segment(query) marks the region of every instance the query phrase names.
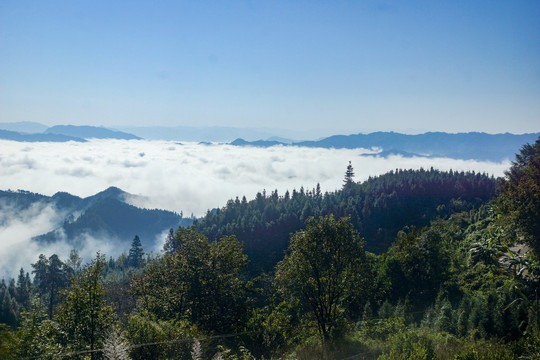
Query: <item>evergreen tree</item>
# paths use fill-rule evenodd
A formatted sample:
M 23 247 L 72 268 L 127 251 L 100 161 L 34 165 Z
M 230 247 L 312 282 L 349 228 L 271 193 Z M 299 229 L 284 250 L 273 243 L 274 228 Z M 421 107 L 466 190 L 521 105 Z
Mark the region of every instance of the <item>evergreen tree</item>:
M 15 298 L 11 296 L 9 289 L 6 285 L 3 279 L 0 285 L 0 322 L 12 326 L 16 326 L 18 318 L 19 311 L 17 302 Z
M 346 170 L 344 181 L 344 186 L 347 186 L 353 183 L 353 179 L 355 175 L 353 169 L 351 161 L 350 160 Z
M 25 274 L 24 270 L 25 269 L 21 268 L 18 276 L 16 290 L 16 298 L 19 303 L 22 307 L 27 308 L 30 304 L 30 297 L 31 285 L 28 272 Z
M 143 262 L 143 252 L 142 245 L 140 239 L 138 235 L 136 235 L 133 240 L 129 252 L 127 260 L 127 265 L 132 267 L 137 268 L 141 266 Z
M 170 228 L 164 244 L 163 250 L 165 253 L 172 254 L 176 250 L 174 244 L 174 229 L 172 228 Z
M 35 275 L 34 280 L 38 291 L 48 304 L 48 311 L 49 319 L 52 319 L 54 306 L 59 302 L 58 293 L 60 289 L 68 285 L 71 273 L 71 269 L 62 262 L 56 254 L 54 254 L 47 259 L 45 255 L 41 254 L 38 261 L 34 264 L 30 265 L 35 269 L 32 271 Z

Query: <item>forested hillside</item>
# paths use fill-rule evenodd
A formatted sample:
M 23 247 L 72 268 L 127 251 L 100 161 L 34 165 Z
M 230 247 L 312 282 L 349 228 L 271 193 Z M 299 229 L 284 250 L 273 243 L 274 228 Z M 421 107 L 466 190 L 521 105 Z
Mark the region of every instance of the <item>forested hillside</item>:
M 302 189 L 281 195 L 276 192 L 258 194 L 254 200 L 233 200 L 191 227 L 171 230 L 160 255 L 146 255 L 138 235 L 134 237 L 129 251 L 115 259 L 98 253 L 92 261 L 83 265 L 76 250 L 65 260 L 54 254 L 41 255 L 27 270 L 21 269 L 17 279 L 4 279 L 0 284 L 0 359 L 223 359 L 240 360 L 263 359 L 399 359 L 507 360 L 540 358 L 540 315 L 537 298 L 540 276 L 540 189 L 540 140 L 523 147 L 503 180 L 480 174 L 447 172 L 432 170 L 399 170 L 355 184 L 352 164 L 346 170 L 342 189 L 333 193 Z
M 24 218 L 30 219 L 49 209 L 54 216 L 51 220 L 51 229 L 47 232 L 34 237 L 34 241 L 47 243 L 64 240 L 72 246 L 80 249 L 88 238 L 101 239 L 115 242 L 118 247 L 126 247 L 134 235 L 138 234 L 149 249 L 155 248 L 156 237 L 171 227 L 192 225 L 193 218 L 184 218 L 182 214 L 156 209 L 141 209 L 127 203 L 129 198 L 138 198 L 115 187 L 110 187 L 94 195 L 83 198 L 64 192 L 59 192 L 51 196 L 47 196 L 22 190 L 14 191 L 0 191 L 0 225 L 7 223 L 15 219 Z
M 318 217 L 332 214 L 336 217 L 349 217 L 354 227 L 366 241 L 366 250 L 378 253 L 385 251 L 392 242 L 399 230 L 406 226 L 424 227 L 434 219 L 447 217 L 452 213 L 477 209 L 495 195 L 496 180 L 484 174 L 456 172 L 443 172 L 436 170 L 396 170 L 360 183 L 353 182 L 354 172 L 351 165 L 345 177 L 343 188 L 332 193 L 322 193 L 318 187 L 311 190 L 300 189 L 280 195 L 276 191 L 258 193 L 255 199 L 248 202 L 246 198 L 230 200 L 225 207 L 209 212 L 202 220 L 194 222 L 194 229 L 205 235 L 211 240 L 217 240 L 223 236 L 234 235 L 245 244 L 246 253 L 253 261 L 252 267 L 266 271 L 270 271 L 282 257 L 287 245 L 290 234 L 303 228 L 306 220 L 311 216 Z

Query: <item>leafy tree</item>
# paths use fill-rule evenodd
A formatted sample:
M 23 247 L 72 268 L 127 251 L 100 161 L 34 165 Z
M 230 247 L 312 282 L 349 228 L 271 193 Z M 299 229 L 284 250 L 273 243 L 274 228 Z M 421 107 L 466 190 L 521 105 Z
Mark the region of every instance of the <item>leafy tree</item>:
M 276 278 L 282 293 L 287 297 L 300 301 L 308 306 L 308 311 L 316 320 L 319 332 L 323 339 L 327 341 L 333 337 L 333 333 L 338 329 L 342 310 L 347 300 L 346 295 L 359 285 L 357 281 L 365 272 L 365 254 L 363 248 L 364 243 L 354 229 L 349 218 L 343 218 L 336 220 L 332 215 L 316 219 L 312 217 L 306 221 L 306 230 L 297 232 L 291 236 L 288 253 L 282 261 L 277 265 Z
M 417 302 L 427 302 L 435 297 L 440 286 L 448 277 L 450 262 L 450 256 L 439 231 L 432 228 L 419 231 L 412 227 L 408 232 L 402 231 L 389 251 L 385 254 L 380 274 L 382 281 L 390 282 L 390 296 L 394 301 L 409 295 Z
M 128 255 L 127 262 L 128 266 L 135 267 L 133 268 L 138 268 L 142 265 L 143 261 L 143 251 L 141 241 L 138 235 L 135 235 Z
M 97 359 L 97 354 L 93 351 L 100 348 L 108 330 L 112 324 L 112 308 L 105 303 L 104 292 L 102 281 L 102 275 L 105 264 L 105 257 L 98 253 L 95 259 L 81 270 L 73 279 L 71 283 L 71 287 L 63 293 L 64 301 L 59 307 L 58 321 L 66 335 L 66 342 L 73 345 L 76 349 L 84 349 L 89 350 L 91 359 Z
M 182 247 L 183 243 L 187 241 L 191 241 L 199 238 L 202 235 L 189 228 L 180 227 L 175 231 L 171 228 L 167 237 L 166 241 L 164 245 L 164 252 L 168 254 L 173 254 Z
M 70 349 L 60 343 L 62 332 L 57 322 L 49 319 L 47 314 L 46 307 L 39 297 L 34 297 L 28 309 L 22 311 L 21 319 L 21 323 L 16 333 L 16 349 L 15 353 L 18 358 L 57 358 L 57 355 Z
M 530 246 L 537 256 L 540 256 L 540 147 L 540 136 L 534 145 L 527 144 L 523 146 L 519 154 L 516 155 L 516 159 L 512 164 L 511 168 L 506 172 L 506 178 L 503 182 L 501 188 L 501 193 L 497 203 L 506 223 L 509 223 L 516 228 L 518 237 L 522 237 L 525 242 Z
M 34 281 L 38 291 L 48 304 L 48 311 L 49 319 L 52 319 L 54 306 L 59 302 L 58 293 L 61 288 L 63 288 L 69 284 L 69 279 L 71 276 L 72 270 L 62 262 L 56 254 L 54 254 L 47 259 L 45 255 L 41 254 L 38 261 L 34 264 L 30 265 L 35 269 L 31 272 L 35 274 Z
M 247 256 L 243 254 L 242 246 L 235 237 L 224 237 L 219 241 L 210 243 L 205 236 L 196 233 L 190 230 L 179 229 L 175 235 L 175 243 L 180 245 L 174 254 L 165 254 L 147 267 L 141 277 L 135 279 L 132 287 L 135 294 L 139 296 L 142 306 L 162 319 L 188 319 L 197 326 L 207 331 L 224 333 L 240 326 L 241 321 L 246 315 L 245 300 L 246 283 L 240 279 L 241 272 L 247 264 Z

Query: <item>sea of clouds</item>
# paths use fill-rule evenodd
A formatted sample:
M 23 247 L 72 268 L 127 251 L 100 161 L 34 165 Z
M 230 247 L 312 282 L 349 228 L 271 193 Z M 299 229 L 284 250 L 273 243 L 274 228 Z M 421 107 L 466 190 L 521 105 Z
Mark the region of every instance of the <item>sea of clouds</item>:
M 396 169 L 436 168 L 441 170 L 476 171 L 501 177 L 510 165 L 509 161 L 498 163 L 469 160 L 391 156 L 387 158 L 367 156 L 374 149 L 332 149 L 277 146 L 269 148 L 239 147 L 221 144 L 176 143 L 167 141 L 125 140 L 96 140 L 83 143 L 29 143 L 0 140 L 0 190 L 26 190 L 50 196 L 61 190 L 82 197 L 90 196 L 111 186 L 116 186 L 129 193 L 142 196 L 133 202 L 140 207 L 165 209 L 188 215 L 202 216 L 210 209 L 224 206 L 229 199 L 245 196 L 248 200 L 254 198 L 257 192 L 278 190 L 279 194 L 302 187 L 312 189 L 319 183 L 323 191 L 333 191 L 341 187 L 346 167 L 351 160 L 358 181 Z M 29 238 L 53 230 L 62 219 L 62 214 L 56 214 L 52 208 L 37 205 L 23 214 L 12 217 L 8 208 L 0 208 L 0 276 L 22 266 L 29 270 L 29 263 L 36 261 L 40 252 L 49 255 L 55 252 L 65 257 L 71 248 L 64 243 L 52 244 L 45 248 L 31 242 Z M 86 260 L 98 249 L 110 255 L 117 255 L 109 242 L 102 239 L 88 239 L 82 252 Z

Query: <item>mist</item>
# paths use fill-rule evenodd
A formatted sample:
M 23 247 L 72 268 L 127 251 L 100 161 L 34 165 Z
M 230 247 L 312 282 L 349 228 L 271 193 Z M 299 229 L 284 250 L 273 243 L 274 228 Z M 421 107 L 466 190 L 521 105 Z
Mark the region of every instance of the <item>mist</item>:
M 0 190 L 26 190 L 50 196 L 61 190 L 82 197 L 90 196 L 111 186 L 116 186 L 129 193 L 141 196 L 132 199 L 131 203 L 139 207 L 164 209 L 199 217 L 204 215 L 207 210 L 224 206 L 229 199 L 245 196 L 248 200 L 254 198 L 257 192 L 278 190 L 279 194 L 302 187 L 312 189 L 319 183 L 323 192 L 341 188 L 347 164 L 351 161 L 356 175 L 354 180 L 359 181 L 397 169 L 435 168 L 440 170 L 475 171 L 501 177 L 510 164 L 509 160 L 499 163 L 452 159 L 391 156 L 387 158 L 367 156 L 374 149 L 332 149 L 277 146 L 269 148 L 240 147 L 218 144 L 177 143 L 168 141 L 125 140 L 91 140 L 85 143 L 26 143 L 0 140 Z M 71 248 L 64 242 L 41 246 L 30 241 L 31 237 L 45 233 L 57 227 L 64 218 L 50 207 L 37 205 L 15 218 L 11 217 L 9 209 L 3 206 L 0 215 L 0 276 L 23 266 L 27 272 L 40 253 L 50 256 L 53 252 L 65 259 Z M 81 254 L 88 261 L 98 249 L 104 254 L 116 256 L 127 249 L 111 248 L 109 239 L 85 239 Z

